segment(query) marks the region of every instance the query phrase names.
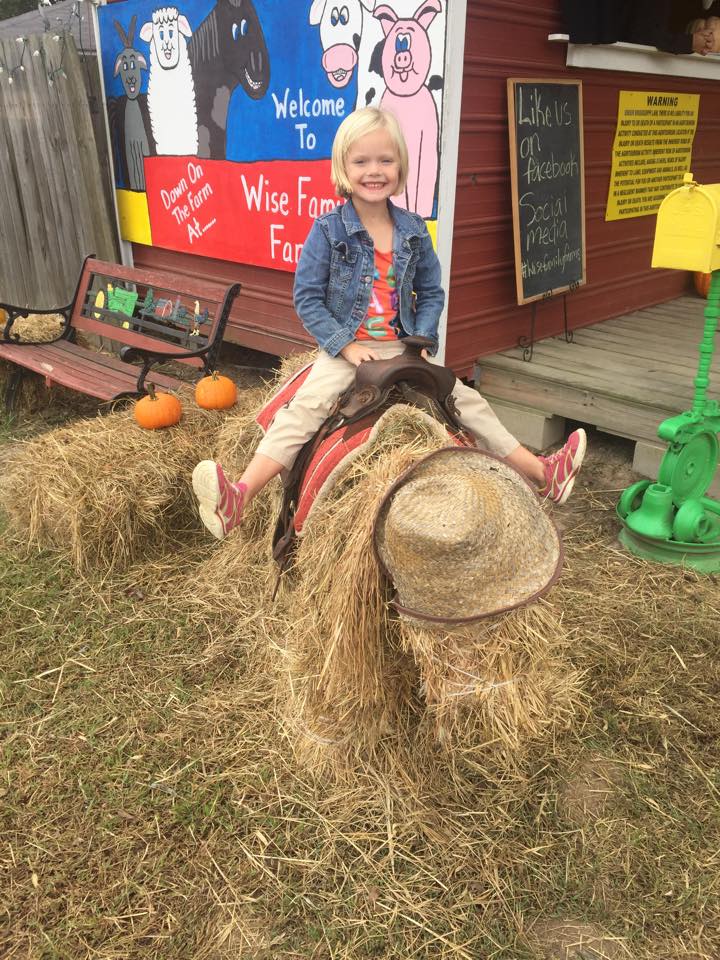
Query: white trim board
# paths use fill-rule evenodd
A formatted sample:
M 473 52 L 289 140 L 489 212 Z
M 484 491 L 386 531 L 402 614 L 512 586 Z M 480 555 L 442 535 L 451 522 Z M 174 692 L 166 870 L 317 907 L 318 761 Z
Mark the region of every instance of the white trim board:
M 438 334 L 439 346 L 436 361 L 443 364 L 445 359 L 448 308 L 456 190 L 464 61 L 466 18 L 466 0 L 455 0 L 447 9 L 443 106 L 440 177 L 438 193 L 437 228 L 437 252 L 441 265 L 443 287 L 446 293 L 445 305 L 439 324 Z
M 695 54 L 670 54 L 649 46 L 620 42 L 612 44 L 572 44 L 567 34 L 549 34 L 548 41 L 567 43 L 566 65 L 572 67 L 652 74 L 660 74 L 665 76 L 688 77 L 713 80 L 720 79 L 720 54 L 710 54 L 706 56 Z

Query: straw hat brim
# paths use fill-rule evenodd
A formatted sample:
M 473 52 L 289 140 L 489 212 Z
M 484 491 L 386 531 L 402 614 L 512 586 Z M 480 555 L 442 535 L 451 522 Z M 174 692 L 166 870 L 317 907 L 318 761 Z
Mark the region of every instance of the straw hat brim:
M 445 447 L 419 460 L 398 477 L 382 499 L 374 520 L 373 544 L 378 564 L 397 590 L 392 604 L 405 618 L 442 624 L 468 624 L 530 603 L 546 593 L 559 577 L 564 556 L 559 532 L 542 507 L 539 496 L 526 477 L 499 457 L 476 448 Z

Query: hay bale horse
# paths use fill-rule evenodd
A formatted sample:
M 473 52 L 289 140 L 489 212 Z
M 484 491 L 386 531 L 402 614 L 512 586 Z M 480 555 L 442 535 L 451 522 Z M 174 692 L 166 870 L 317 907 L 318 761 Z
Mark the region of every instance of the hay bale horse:
M 559 614 L 547 602 L 456 628 L 446 623 L 407 622 L 389 606 L 390 586 L 378 564 L 373 548 L 374 517 L 390 486 L 405 469 L 429 453 L 452 444 L 470 445 L 444 404 L 455 376 L 416 357 L 362 364 L 358 370 L 359 384 L 338 402 L 338 411 L 298 456 L 298 470 L 285 478 L 283 506 L 274 539 L 275 557 L 284 565 L 293 547 L 293 562 L 284 578 L 270 621 L 277 630 L 276 647 L 283 650 L 278 698 L 283 704 L 288 733 L 298 758 L 315 769 L 336 774 L 376 760 L 389 745 L 404 752 L 412 742 L 432 751 L 439 742 L 449 748 L 477 749 L 516 764 L 525 744 L 568 722 L 579 706 L 579 679 L 564 657 L 568 639 Z M 298 370 L 259 413 L 258 424 L 266 430 L 276 410 L 289 401 L 310 368 Z M 407 400 L 428 404 L 437 418 Z

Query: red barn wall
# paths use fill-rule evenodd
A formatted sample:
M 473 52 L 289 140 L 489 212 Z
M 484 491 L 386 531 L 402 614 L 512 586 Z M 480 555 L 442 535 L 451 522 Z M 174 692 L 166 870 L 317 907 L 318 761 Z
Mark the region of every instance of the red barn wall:
M 547 41 L 548 34 L 565 32 L 559 13 L 559 0 L 537 0 L 532 4 L 502 0 L 468 0 L 456 202 L 450 289 L 446 362 L 458 372 L 469 371 L 475 358 L 513 346 L 521 335 L 529 333 L 531 305 L 518 306 L 516 300 L 507 117 L 507 78 L 580 79 L 583 83 L 587 285 L 567 296 L 569 327 L 583 326 L 676 297 L 688 288 L 688 273 L 650 269 L 655 216 L 604 222 L 620 90 L 700 93 L 699 121 L 693 149 L 692 172 L 700 182 L 720 182 L 720 82 L 689 78 L 565 67 L 566 44 Z M 559 333 L 563 329 L 562 296 L 537 306 L 536 338 Z
M 548 34 L 563 32 L 559 0 L 537 0 L 532 4 L 511 0 L 468 0 L 452 263 L 448 297 L 447 363 L 460 375 L 469 374 L 477 357 L 513 346 L 529 329 L 531 307 L 516 304 L 508 138 L 506 81 L 508 77 L 575 78 L 583 80 L 586 215 L 587 285 L 567 296 L 569 326 L 583 326 L 677 296 L 688 287 L 687 273 L 650 269 L 654 216 L 606 223 L 604 219 L 620 90 L 700 93 L 700 114 L 693 152 L 693 173 L 700 182 L 720 182 L 720 85 L 715 81 L 565 67 L 566 44 L 547 41 Z M 133 253 L 137 266 L 154 267 L 244 284 L 229 323 L 227 338 L 248 346 L 281 355 L 312 343 L 293 313 L 291 293 L 292 274 L 133 244 Z M 548 336 L 562 331 L 562 297 L 538 304 L 536 336 Z

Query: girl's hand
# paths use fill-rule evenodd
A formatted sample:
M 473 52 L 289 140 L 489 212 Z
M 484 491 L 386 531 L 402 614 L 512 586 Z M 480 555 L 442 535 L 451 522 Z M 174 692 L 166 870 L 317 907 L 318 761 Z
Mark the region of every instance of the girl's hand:
M 421 349 L 421 358 L 427 361 L 429 361 L 429 356 L 428 352 L 426 348 Z
M 377 360 L 378 356 L 375 352 L 356 341 L 353 341 L 341 349 L 340 353 L 343 358 L 357 367 L 362 363 L 369 360 Z

